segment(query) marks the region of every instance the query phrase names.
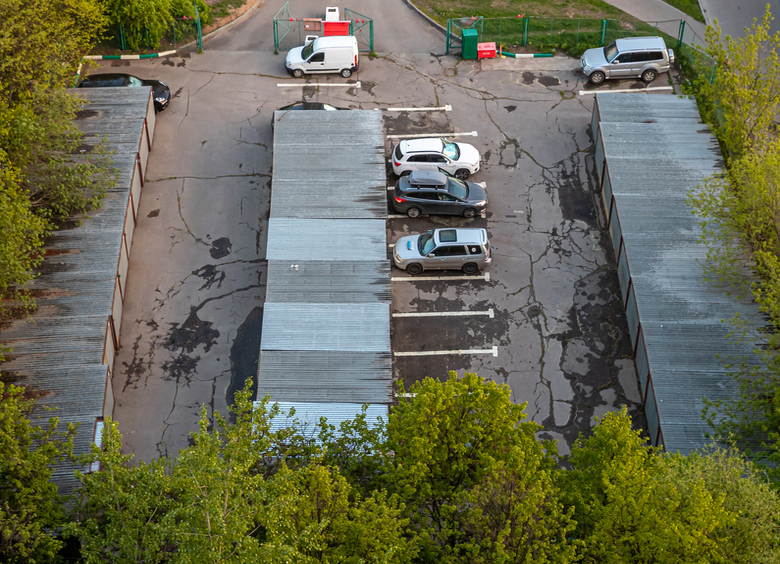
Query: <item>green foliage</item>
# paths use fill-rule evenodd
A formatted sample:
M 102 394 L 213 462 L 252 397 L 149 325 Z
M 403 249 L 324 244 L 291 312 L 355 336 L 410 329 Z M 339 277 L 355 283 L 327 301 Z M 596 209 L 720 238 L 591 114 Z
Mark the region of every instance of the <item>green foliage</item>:
M 51 465 L 70 456 L 75 429 L 71 426 L 64 432 L 58 430 L 58 418 L 50 418 L 45 426 L 34 426 L 28 418 L 33 407 L 33 401 L 24 397 L 24 389 L 0 382 L 0 485 L 0 561 L 10 564 L 23 563 L 51 562 L 63 543 L 51 536 L 51 530 L 63 522 L 64 515 L 63 502 L 51 480 Z
M 61 87 L 72 81 L 82 57 L 87 54 L 94 41 L 101 36 L 106 23 L 99 1 L 93 0 L 0 0 L 0 92 L 0 109 L 29 97 L 38 85 L 43 88 Z
M 127 46 L 131 50 L 138 51 L 144 46 L 154 49 L 158 48 L 163 37 L 171 28 L 174 18 L 179 18 L 183 16 L 194 17 L 195 11 L 193 0 L 105 0 L 105 8 L 111 30 L 122 26 Z M 204 0 L 195 0 L 202 25 L 207 25 L 211 20 L 212 9 L 208 6 Z
M 407 513 L 417 534 L 423 561 L 452 562 L 571 562 L 575 550 L 565 540 L 572 523 L 558 500 L 551 478 L 554 465 L 554 445 L 536 441 L 537 424 L 525 421 L 524 405 L 512 404 L 509 387 L 468 374 L 460 379 L 452 371 L 448 380 L 442 383 L 429 379 L 414 384 L 411 390 L 412 399 L 402 401 L 391 413 L 388 425 L 388 450 L 395 453 L 394 464 L 388 469 L 386 478 L 407 505 Z
M 175 17 L 180 17 L 184 16 L 191 17 L 196 17 L 195 9 L 193 4 L 193 0 L 171 0 L 171 14 Z M 212 14 L 213 8 L 207 4 L 204 0 L 195 0 L 199 17 L 200 17 L 202 26 L 208 25 L 212 20 Z
M 568 500 L 575 507 L 574 518 L 577 523 L 576 536 L 584 542 L 582 561 L 586 563 L 642 563 L 647 562 L 675 564 L 680 562 L 709 563 L 722 561 L 719 543 L 722 532 L 734 524 L 734 515 L 723 507 L 723 495 L 720 491 L 713 496 L 703 478 L 678 482 L 670 477 L 657 452 L 648 446 L 638 431 L 631 430 L 631 421 L 624 408 L 620 413 L 609 413 L 599 420 L 592 436 L 584 441 L 581 437 L 573 448 L 569 460 L 573 470 L 562 475 L 562 484 Z

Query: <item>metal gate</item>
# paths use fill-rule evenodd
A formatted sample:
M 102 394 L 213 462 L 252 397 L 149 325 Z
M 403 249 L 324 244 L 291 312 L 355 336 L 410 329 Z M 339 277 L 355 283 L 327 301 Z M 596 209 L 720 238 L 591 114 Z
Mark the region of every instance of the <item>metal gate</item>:
M 346 8 L 344 10 L 344 18 L 350 20 L 350 34 L 356 37 L 358 44 L 359 51 L 365 51 L 374 52 L 374 37 L 373 20 L 363 15 Z
M 288 0 L 273 18 L 274 48 L 274 53 L 278 54 L 281 49 L 290 49 L 304 44 L 305 36 L 312 33 L 305 30 L 306 23 L 312 21 L 307 19 L 294 18 L 291 14 Z M 349 33 L 357 39 L 359 51 L 374 52 L 374 31 L 372 19 L 349 9 L 345 8 L 343 14 L 343 21 L 349 21 Z
M 448 19 L 447 23 L 446 44 L 446 49 L 445 53 L 448 54 L 454 43 L 462 41 L 462 31 L 465 29 L 477 29 L 479 36 L 481 42 L 483 32 L 484 18 L 480 16 L 455 19 Z

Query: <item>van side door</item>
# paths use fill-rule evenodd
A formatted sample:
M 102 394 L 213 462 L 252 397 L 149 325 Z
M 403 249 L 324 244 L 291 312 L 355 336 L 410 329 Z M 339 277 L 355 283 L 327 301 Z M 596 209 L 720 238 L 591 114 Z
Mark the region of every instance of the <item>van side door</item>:
M 307 62 L 307 72 L 314 73 L 320 73 L 325 72 L 325 51 L 317 51 L 311 55 Z

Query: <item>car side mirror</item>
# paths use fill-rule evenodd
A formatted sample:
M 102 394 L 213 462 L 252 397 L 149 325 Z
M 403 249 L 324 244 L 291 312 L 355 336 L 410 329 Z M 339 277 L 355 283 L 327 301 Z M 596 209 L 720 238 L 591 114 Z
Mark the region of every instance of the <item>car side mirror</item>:
M 435 258 L 436 255 L 434 253 L 430 253 L 426 256 L 430 258 Z

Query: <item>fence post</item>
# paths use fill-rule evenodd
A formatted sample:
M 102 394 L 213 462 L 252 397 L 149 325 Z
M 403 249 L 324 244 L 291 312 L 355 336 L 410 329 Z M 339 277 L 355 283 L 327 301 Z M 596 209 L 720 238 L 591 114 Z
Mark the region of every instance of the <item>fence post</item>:
M 172 21 L 172 25 L 173 39 L 174 47 L 176 50 L 176 35 L 175 20 Z
M 195 8 L 197 31 L 199 53 L 203 53 L 203 43 L 202 36 L 201 23 L 197 6 L 197 3 L 193 0 L 193 4 Z
M 446 54 L 448 54 L 450 49 L 451 41 L 451 26 L 452 20 L 448 18 L 447 22 L 446 43 L 445 55 Z
M 369 27 L 370 35 L 370 52 L 373 53 L 374 51 L 374 34 L 373 21 L 373 17 L 370 21 Z
M 606 32 L 607 26 L 607 20 L 605 19 L 603 20 L 602 21 L 602 27 L 601 42 L 601 46 L 603 46 L 604 45 Z
M 145 35 L 146 39 L 147 47 L 151 49 L 151 48 L 148 31 L 148 27 L 144 26 L 145 30 Z
M 498 44 L 501 45 L 501 41 L 502 23 L 502 18 L 499 18 L 499 27 L 498 40 Z
M 579 34 L 581 21 L 582 20 L 578 19 L 578 25 L 577 32 L 576 36 L 575 45 L 578 45 L 579 39 Z
M 274 49 L 274 54 L 278 54 L 279 53 L 279 49 L 278 26 L 278 22 L 275 18 L 273 21 Z
M 120 48 L 122 51 L 126 50 L 126 45 L 123 27 L 121 23 L 119 25 L 120 44 Z
M 678 50 L 682 46 L 685 27 L 685 20 L 680 19 L 680 23 L 677 46 Z
M 527 46 L 528 28 L 528 23 L 530 18 L 523 18 L 523 37 L 522 44 L 524 47 Z

